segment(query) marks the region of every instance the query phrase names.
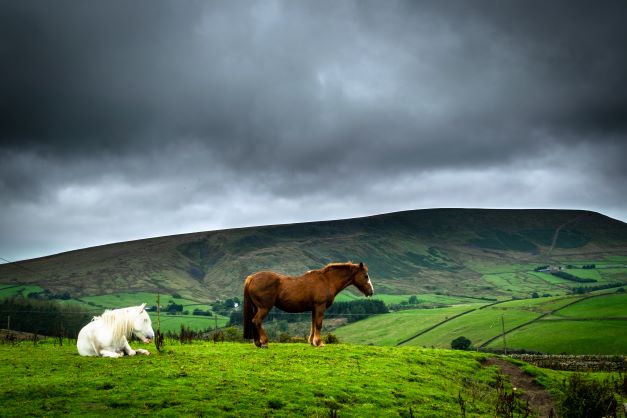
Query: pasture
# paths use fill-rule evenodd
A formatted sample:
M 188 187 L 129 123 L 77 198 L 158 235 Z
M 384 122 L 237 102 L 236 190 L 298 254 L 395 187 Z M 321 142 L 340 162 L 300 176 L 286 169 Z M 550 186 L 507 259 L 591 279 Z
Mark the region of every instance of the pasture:
M 491 305 L 458 305 L 454 307 L 403 311 L 380 315 L 341 327 L 334 331 L 342 341 L 358 344 L 396 345 L 413 336 L 417 337 L 403 343 L 407 345 L 441 348 L 450 348 L 451 341 L 460 336 L 468 338 L 476 348 L 483 345 L 491 349 L 504 349 L 502 335 L 503 324 L 506 332 L 506 344 L 509 349 L 522 349 L 553 353 L 586 354 L 624 354 L 627 346 L 627 293 L 598 293 L 592 297 L 579 295 L 513 300 Z M 452 319 L 450 318 L 463 312 L 468 312 Z
M 268 350 L 257 349 L 251 344 L 229 343 L 195 343 L 191 345 L 167 344 L 163 354 L 154 354 L 154 346 L 138 345 L 152 350 L 153 355 L 116 359 L 80 357 L 72 344 L 56 345 L 47 341 L 36 344 L 30 342 L 0 345 L 0 416 L 293 416 L 326 417 L 336 413 L 340 416 L 402 416 L 447 417 L 460 415 L 459 396 L 463 398 L 468 418 L 494 415 L 496 368 L 480 365 L 485 354 L 444 350 L 430 350 L 411 347 L 398 348 L 337 345 L 314 348 L 304 344 L 271 344 Z

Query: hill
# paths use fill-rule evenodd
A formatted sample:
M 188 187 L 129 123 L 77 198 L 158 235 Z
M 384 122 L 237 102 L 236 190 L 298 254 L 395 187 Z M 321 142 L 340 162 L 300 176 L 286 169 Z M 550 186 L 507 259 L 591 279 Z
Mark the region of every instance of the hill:
M 539 265 L 569 265 L 578 272 L 585 263 L 595 263 L 594 281 L 600 284 L 624 281 L 627 261 L 627 224 L 593 212 L 569 210 L 520 210 L 433 209 L 401 212 L 362 218 L 202 232 L 125 242 L 73 251 L 0 266 L 0 285 L 38 286 L 52 294 L 78 298 L 89 296 L 141 292 L 176 294 L 192 300 L 207 301 L 242 295 L 243 278 L 254 271 L 269 269 L 295 275 L 333 261 L 363 261 L 368 263 L 377 293 L 406 295 L 417 294 L 440 294 L 488 297 L 528 296 L 532 291 L 565 294 L 577 283 L 543 272 L 533 271 Z

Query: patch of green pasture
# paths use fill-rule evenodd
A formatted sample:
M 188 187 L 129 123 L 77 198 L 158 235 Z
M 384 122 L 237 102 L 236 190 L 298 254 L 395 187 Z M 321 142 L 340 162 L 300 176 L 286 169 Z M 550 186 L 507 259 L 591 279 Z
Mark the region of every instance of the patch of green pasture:
M 539 314 L 542 314 L 557 310 L 575 301 L 583 298 L 583 295 L 567 295 L 565 296 L 558 296 L 537 298 L 513 300 L 497 305 L 501 308 L 507 309 L 512 308 L 519 309 L 523 309 L 535 312 Z
M 545 282 L 532 275 L 520 272 L 515 273 L 486 274 L 482 277 L 497 288 L 501 290 L 517 296 L 528 296 L 532 293 L 541 289 L 547 289 L 549 288 Z
M 558 311 L 553 315 L 557 317 L 576 318 L 627 318 L 627 293 L 612 293 L 586 299 Z
M 538 263 L 503 263 L 499 262 L 489 263 L 482 261 L 471 260 L 465 263 L 469 268 L 482 274 L 492 274 L 507 273 L 520 272 L 533 271 L 534 268 L 538 267 Z
M 29 293 L 36 293 L 41 292 L 44 290 L 42 287 L 34 285 L 0 285 L 0 298 L 6 298 L 10 297 L 19 296 L 27 297 Z
M 607 255 L 604 257 L 608 262 L 615 263 L 624 263 L 627 267 L 627 256 L 621 255 Z
M 132 306 L 136 306 L 146 302 L 148 307 L 157 305 L 157 293 L 139 292 L 136 293 L 121 293 L 93 296 L 87 296 L 80 299 L 82 301 L 94 306 L 110 309 Z M 183 309 L 192 313 L 194 309 L 211 310 L 212 308 L 210 304 L 196 301 L 184 298 L 175 297 L 165 294 L 160 294 L 160 303 L 163 308 L 167 307 L 168 303 L 171 301 L 179 305 L 183 305 Z
M 622 320 L 540 320 L 506 335 L 508 349 L 524 349 L 553 354 L 567 353 L 572 354 L 603 354 L 607 355 L 626 354 L 627 340 L 627 321 Z M 490 348 L 502 348 L 502 341 L 498 339 L 487 346 Z
M 217 326 L 219 328 L 224 327 L 229 322 L 229 318 L 217 315 L 211 316 L 183 315 L 169 315 L 161 313 L 161 332 L 179 332 L 182 325 L 193 330 L 199 331 L 209 329 L 213 329 Z M 151 318 L 153 329 L 157 330 L 157 316 L 156 312 L 150 312 L 149 314 Z
M 532 320 L 547 312 L 557 309 L 575 300 L 577 296 L 553 297 L 530 299 L 514 300 L 486 307 L 461 316 L 443 324 L 424 334 L 408 342 L 407 345 L 431 346 L 439 348 L 450 348 L 451 341 L 460 336 L 470 339 L 475 347 L 502 332 L 502 316 L 506 331 Z
M 593 279 L 599 281 L 599 282 L 604 281 L 598 269 L 564 269 L 565 272 L 573 275 L 580 278 Z
M 555 287 L 561 287 L 563 288 L 571 286 L 574 282 L 563 279 L 548 273 L 542 272 L 529 272 L 528 274 L 537 278 L 546 283 L 550 285 L 556 286 L 547 286 L 547 288 L 555 289 Z
M 376 294 L 372 296 L 373 299 L 382 300 L 387 305 L 399 305 L 408 301 L 411 296 L 416 296 L 420 304 L 425 303 L 433 304 L 432 303 L 447 305 L 474 303 L 481 301 L 481 299 L 468 296 L 469 297 L 463 296 L 439 295 L 434 293 L 428 294 L 419 293 L 407 294 Z M 335 297 L 335 301 L 350 301 L 364 298 L 362 295 L 355 295 L 347 291 L 343 291 Z
M 316 349 L 304 344 L 271 344 L 269 350 L 259 350 L 251 344 L 223 343 L 195 343 L 191 345 L 167 345 L 164 354 L 107 359 L 78 356 L 74 346 L 54 346 L 50 343 L 35 344 L 0 345 L 0 356 L 7 361 L 0 362 L 0 399 L 3 416 L 49 415 L 62 416 L 271 416 L 283 417 L 304 416 L 328 416 L 334 412 L 347 417 L 378 416 L 450 417 L 460 415 L 458 398 L 461 394 L 466 400 L 466 417 L 493 416 L 495 369 L 482 367 L 480 361 L 484 354 L 447 350 L 428 350 L 411 347 L 400 348 L 334 345 Z
M 444 324 L 408 342 L 407 345 L 442 348 L 450 348 L 452 340 L 461 336 L 468 338 L 472 342 L 473 346 L 479 346 L 485 341 L 501 333 L 501 317 L 503 317 L 505 324 L 505 329 L 508 330 L 531 320 L 537 317 L 537 313 L 523 309 L 505 309 L 496 307 L 493 309 L 487 308 L 469 313 Z
M 465 304 L 474 303 L 487 303 L 479 298 L 460 296 L 447 295 L 439 294 L 416 294 L 417 297 L 420 303 L 433 303 L 449 305 Z
M 481 304 L 467 304 L 443 308 L 406 310 L 375 316 L 338 328 L 334 332 L 342 342 L 346 342 L 358 344 L 387 345 L 394 345 L 448 318 L 481 306 Z
M 609 268 L 605 269 L 597 269 L 597 270 L 605 282 L 609 282 L 613 283 L 618 282 L 623 282 L 627 283 L 627 268 Z

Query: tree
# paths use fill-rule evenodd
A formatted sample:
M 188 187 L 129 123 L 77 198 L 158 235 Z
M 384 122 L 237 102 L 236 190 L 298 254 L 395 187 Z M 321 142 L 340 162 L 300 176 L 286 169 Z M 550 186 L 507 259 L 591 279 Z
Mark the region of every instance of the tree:
M 416 295 L 411 295 L 408 301 L 409 304 L 414 305 L 418 304 L 418 299 Z
M 466 350 L 470 347 L 471 343 L 471 341 L 465 337 L 464 336 L 460 336 L 452 341 L 451 344 L 451 348 L 455 350 Z

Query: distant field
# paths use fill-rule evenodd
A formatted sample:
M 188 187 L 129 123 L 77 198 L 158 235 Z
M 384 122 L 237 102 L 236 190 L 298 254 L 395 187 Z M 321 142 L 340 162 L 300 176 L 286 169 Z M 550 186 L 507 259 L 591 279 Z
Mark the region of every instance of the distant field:
M 160 303 L 162 307 L 166 307 L 170 301 L 183 306 L 184 310 L 190 313 L 186 315 L 169 315 L 165 312 L 161 312 L 161 331 L 166 332 L 170 331 L 179 332 L 181 325 L 183 325 L 194 330 L 204 330 L 210 328 L 223 327 L 228 323 L 229 318 L 217 315 L 211 316 L 199 316 L 191 314 L 194 309 L 211 310 L 211 306 L 186 299 L 174 297 L 170 295 L 160 295 Z M 140 305 L 142 303 L 146 303 L 148 307 L 156 305 L 156 294 L 143 292 L 125 293 L 107 295 L 83 297 L 80 300 L 89 304 L 93 310 L 95 306 L 110 309 L 123 307 Z M 157 328 L 157 314 L 154 312 L 150 312 L 150 316 L 153 323 L 153 328 Z
M 577 318 L 581 319 L 592 318 L 615 318 L 622 317 L 627 320 L 627 293 L 614 293 L 588 299 L 584 300 L 573 305 L 560 310 L 554 314 L 554 317 Z
M 503 322 L 506 331 L 532 320 L 545 313 L 559 308 L 573 301 L 577 297 L 552 297 L 509 301 L 469 313 L 444 324 L 425 334 L 408 342 L 407 344 L 431 347 L 450 348 L 451 341 L 460 336 L 470 339 L 473 345 L 477 346 L 502 332 Z
M 590 321 L 559 321 L 541 320 L 521 329 L 514 331 L 506 336 L 508 349 L 513 349 L 517 348 L 555 354 L 565 353 L 570 354 L 625 354 L 627 350 L 627 321 L 602 320 Z M 502 348 L 502 341 L 498 339 L 491 344 L 487 348 Z
M 470 339 L 474 347 L 501 335 L 504 320 L 507 347 L 555 353 L 595 354 L 599 353 L 612 354 L 627 352 L 627 341 L 624 327 L 627 321 L 618 321 L 611 318 L 627 318 L 627 298 L 626 294 L 606 293 L 595 297 L 576 295 L 508 301 L 473 311 L 443 323 L 431 330 L 407 342 L 406 345 L 442 348 L 450 348 L 451 341 L 460 336 Z M 394 345 L 450 317 L 480 305 L 460 305 L 449 308 L 403 311 L 377 316 L 339 328 L 335 332 L 342 341 L 361 344 Z M 503 348 L 503 340 L 498 338 L 487 345 L 488 348 Z M 586 342 L 594 334 L 598 344 Z M 533 322 L 520 329 L 507 332 L 529 322 Z M 597 321 L 582 321 L 582 319 L 594 319 Z M 552 317 L 562 321 L 550 321 Z M 595 325 L 600 332 L 594 331 Z M 554 310 L 555 314 L 547 316 Z
M 28 294 L 32 292 L 36 293 L 45 290 L 39 286 L 31 285 L 0 285 L 0 298 L 4 298 L 8 297 L 19 296 L 27 297 Z
M 162 332 L 166 332 L 170 331 L 179 333 L 181 325 L 196 331 L 209 329 L 213 329 L 217 326 L 219 328 L 226 326 L 230 318 L 215 315 L 211 317 L 187 315 L 167 315 L 161 314 L 161 328 Z M 150 315 L 154 330 L 157 328 L 157 317 L 156 313 L 151 312 Z
M 358 344 L 394 345 L 448 318 L 478 307 L 482 304 L 468 304 L 444 308 L 407 310 L 373 317 L 344 326 L 334 331 L 341 341 Z
M 418 300 L 418 305 L 423 304 L 434 304 L 451 305 L 473 303 L 481 302 L 486 303 L 488 302 L 474 297 L 456 296 L 432 294 L 427 293 L 411 294 L 393 295 L 389 294 L 375 293 L 372 299 L 377 299 L 382 301 L 387 305 L 399 305 L 407 302 L 411 296 L 416 296 Z M 337 295 L 335 301 L 347 301 L 364 298 L 364 295 L 356 295 L 346 290 Z

